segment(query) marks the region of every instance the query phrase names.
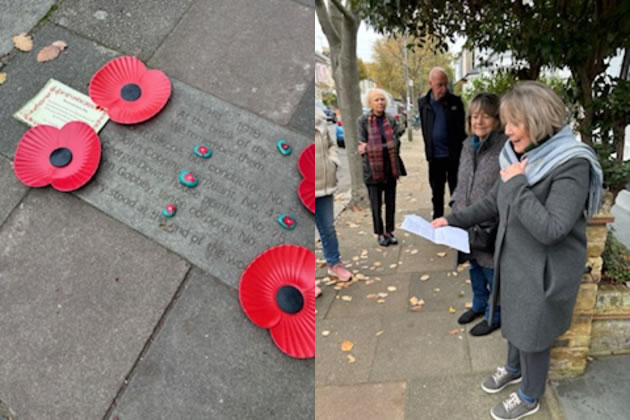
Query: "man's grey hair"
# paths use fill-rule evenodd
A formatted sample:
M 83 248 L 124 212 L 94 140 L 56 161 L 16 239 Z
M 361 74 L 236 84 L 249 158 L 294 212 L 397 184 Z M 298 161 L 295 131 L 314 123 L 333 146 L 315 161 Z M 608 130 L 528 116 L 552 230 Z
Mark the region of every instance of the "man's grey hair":
M 435 67 L 431 69 L 429 73 L 429 80 L 432 80 L 434 75 L 437 73 L 439 73 L 443 74 L 446 78 L 448 81 L 448 75 L 444 68 L 440 67 Z
M 525 129 L 533 143 L 537 144 L 542 140 L 553 135 L 566 125 L 568 117 L 567 110 L 563 102 L 553 90 L 545 84 L 535 81 L 526 81 L 519 83 L 510 91 L 502 97 L 500 108 L 500 116 L 504 125 L 508 122 L 518 125 L 523 124 Z

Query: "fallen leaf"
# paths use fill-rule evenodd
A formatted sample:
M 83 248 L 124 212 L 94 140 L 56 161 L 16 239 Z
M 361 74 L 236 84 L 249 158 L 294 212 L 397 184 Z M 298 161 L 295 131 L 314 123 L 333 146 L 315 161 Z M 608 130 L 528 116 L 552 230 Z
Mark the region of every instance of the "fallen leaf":
M 467 309 L 471 309 L 473 305 L 472 302 L 466 302 L 464 306 Z
M 418 305 L 424 305 L 425 303 L 423 299 L 421 299 L 418 301 Z
M 449 313 L 455 313 L 456 311 L 456 309 L 452 306 L 450 307 L 449 308 Z
M 348 363 L 351 364 L 356 362 L 356 358 L 353 355 L 349 354 L 347 355 Z
M 414 296 L 410 298 L 409 301 L 412 306 L 414 306 L 418 304 L 418 298 Z
M 377 261 L 378 262 L 374 262 L 373 265 L 377 267 L 381 265 L 381 263 Z
M 51 45 L 56 47 L 61 51 L 62 51 L 67 47 L 67 43 L 63 41 L 58 40 L 58 41 L 53 42 Z
M 344 301 L 348 302 L 352 301 L 352 296 L 344 295 L 340 298 Z
M 377 336 L 379 336 L 383 334 L 384 332 L 384 330 L 381 330 L 377 332 L 376 335 Z
M 360 257 L 359 259 L 359 256 L 353 256 L 352 259 L 354 261 L 359 261 Z
M 411 308 L 411 311 L 416 312 L 421 311 L 423 309 L 423 305 L 416 305 Z
M 456 328 L 456 329 L 451 330 L 447 333 L 450 335 L 454 335 L 459 334 L 460 330 Z
M 379 281 L 381 281 L 381 278 L 379 277 L 375 277 L 374 280 Z
M 363 249 L 361 252 L 361 255 L 366 255 L 368 254 L 368 250 L 367 249 Z
M 397 267 L 397 264 L 392 264 L 388 267 L 392 269 Z
M 329 330 L 326 330 L 322 331 L 321 335 L 325 337 L 326 337 L 330 335 L 330 331 Z
M 342 288 L 342 286 L 338 285 L 334 287 L 334 290 L 341 290 Z
M 378 297 L 380 298 L 384 298 L 388 296 L 388 293 L 383 292 L 379 292 L 381 293 L 378 293 Z
M 430 275 L 426 274 L 425 274 L 420 277 L 421 282 L 422 281 L 425 281 L 430 279 Z
M 378 298 L 378 294 L 372 293 L 373 294 L 368 294 L 366 297 L 366 298 L 371 299 L 376 299 Z
M 4 83 L 5 83 L 5 82 L 7 78 L 7 73 L 3 72 L 0 72 L 0 85 Z
M 434 288 L 433 291 L 436 292 L 440 292 L 441 289 L 439 288 Z
M 348 222 L 347 225 L 350 228 L 357 228 L 360 226 L 351 222 Z
M 465 292 L 464 291 L 460 291 L 458 295 L 458 297 L 463 297 L 465 296 Z
M 24 32 L 17 35 L 12 38 L 12 39 L 16 48 L 21 51 L 28 52 L 32 50 L 33 46 L 33 42 L 31 36 Z
M 370 284 L 374 283 L 374 280 L 368 280 L 364 283 L 367 285 L 371 285 Z
M 409 237 L 411 235 L 408 233 L 404 233 L 405 238 L 406 237 Z
M 37 61 L 40 62 L 44 62 L 51 61 L 57 58 L 60 54 L 61 50 L 55 46 L 51 45 L 45 47 L 40 50 L 37 56 Z
M 385 300 L 383 299 L 379 299 L 378 298 L 377 303 L 381 304 L 385 302 Z
M 366 232 L 364 231 L 359 231 L 358 234 L 361 235 L 366 235 Z
M 453 276 L 457 277 L 458 276 L 458 272 L 454 271 L 453 273 L 452 271 Z
M 398 289 L 394 286 L 388 286 L 387 289 L 390 292 L 394 292 Z
M 445 252 L 438 252 L 436 255 L 439 257 L 445 257 L 447 253 Z
M 413 255 L 417 254 L 419 251 L 416 249 L 412 249 L 410 253 Z
M 451 277 L 451 272 L 447 272 L 447 277 Z
M 465 282 L 465 283 L 470 284 L 471 284 L 471 280 L 470 279 L 466 279 Z
M 360 273 L 357 273 L 355 276 L 356 279 L 359 280 L 366 280 L 369 278 L 364 275 Z
M 458 265 L 457 271 L 459 272 L 463 272 L 465 269 L 465 267 L 464 267 L 460 265 L 459 267 Z
M 344 352 L 348 352 L 352 350 L 353 346 L 354 346 L 352 342 L 348 340 L 345 340 L 341 345 L 341 350 Z

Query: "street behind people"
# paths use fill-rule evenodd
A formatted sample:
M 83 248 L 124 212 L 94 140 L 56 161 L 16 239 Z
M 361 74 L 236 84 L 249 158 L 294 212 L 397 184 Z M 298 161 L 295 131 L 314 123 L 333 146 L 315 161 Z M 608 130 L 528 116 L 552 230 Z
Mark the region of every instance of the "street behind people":
M 367 94 L 367 103 L 371 111 L 361 116 L 357 121 L 359 143 L 358 150 L 363 159 L 363 173 L 369 196 L 373 221 L 374 232 L 378 237 L 378 245 L 385 246 L 395 245 L 399 242 L 394 235 L 396 190 L 397 181 L 400 176 L 406 176 L 406 171 L 400 155 L 400 141 L 397 121 L 393 116 L 386 113 L 387 100 L 384 91 L 380 89 L 370 89 Z M 385 207 L 385 227 L 383 223 L 382 216 L 383 196 Z
M 336 145 L 329 133 L 325 113 L 315 106 L 315 211 L 315 219 L 322 243 L 323 252 L 328 268 L 328 275 L 342 281 L 349 281 L 352 277 L 352 273 L 345 268 L 340 259 L 339 246 L 334 223 L 334 193 L 337 188 L 337 168 L 340 163 L 338 158 Z M 316 298 L 321 294 L 321 289 L 317 286 L 315 290 Z
M 451 199 L 453 212 L 457 213 L 484 198 L 490 191 L 499 177 L 499 155 L 507 139 L 501 131 L 499 112 L 499 99 L 496 95 L 488 93 L 478 93 L 471 102 L 466 120 L 466 129 L 469 136 L 463 144 L 458 173 L 457 187 Z M 492 289 L 494 273 L 493 264 L 494 243 L 499 219 L 495 219 L 468 228 L 471 254 L 458 253 L 458 264 L 468 260 L 470 264 L 470 277 L 473 293 L 472 307 L 460 316 L 458 320 L 459 324 L 467 324 L 482 316 L 486 317 L 469 331 L 472 336 L 485 336 L 500 327 L 500 310 L 498 304 L 495 309 L 492 321 L 488 318 L 490 309 L 488 302 Z
M 487 220 L 499 219 L 495 251 L 495 282 L 491 298 L 490 320 L 499 295 L 501 304 L 502 334 L 508 341 L 508 361 L 480 385 L 489 394 L 498 393 L 509 384 L 522 383 L 517 391 L 491 409 L 492 418 L 500 420 L 516 419 L 538 412 L 540 398 L 543 394 L 549 369 L 551 346 L 555 339 L 569 328 L 586 258 L 586 222 L 599 208 L 602 191 L 602 171 L 592 148 L 576 141 L 567 122 L 566 108 L 558 96 L 548 87 L 538 82 L 521 82 L 504 96 L 500 108 L 500 115 L 509 139 L 500 155 L 501 178 L 487 197 L 472 206 L 433 221 L 434 228 L 450 225 L 468 228 Z
M 463 103 L 460 98 L 448 91 L 448 77 L 444 69 L 436 67 L 429 72 L 429 92 L 418 100 L 420 119 L 425 147 L 425 154 L 429 168 L 429 180 L 432 192 L 433 218 L 441 217 L 444 213 L 444 202 L 445 184 L 448 180 L 450 194 L 452 195 L 457 185 L 458 168 L 462 144 L 466 137 L 465 128 L 465 113 Z

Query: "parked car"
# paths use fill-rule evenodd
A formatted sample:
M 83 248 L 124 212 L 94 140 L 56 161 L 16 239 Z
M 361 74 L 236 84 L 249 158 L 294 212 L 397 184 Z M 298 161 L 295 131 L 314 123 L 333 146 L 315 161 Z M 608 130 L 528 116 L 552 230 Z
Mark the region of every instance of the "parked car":
M 316 106 L 322 110 L 326 116 L 328 122 L 331 123 L 335 123 L 337 122 L 337 118 L 335 112 L 322 103 L 320 102 L 316 102 L 315 105 Z
M 344 131 L 342 122 L 340 119 L 337 121 L 336 134 L 336 139 L 338 147 L 343 148 L 345 148 Z

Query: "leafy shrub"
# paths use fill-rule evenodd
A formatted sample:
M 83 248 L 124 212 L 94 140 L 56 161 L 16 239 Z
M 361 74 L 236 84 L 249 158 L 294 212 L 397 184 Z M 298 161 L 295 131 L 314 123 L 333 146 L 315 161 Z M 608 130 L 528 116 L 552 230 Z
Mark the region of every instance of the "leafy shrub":
M 606 279 L 616 283 L 623 284 L 630 281 L 630 251 L 625 245 L 618 241 L 616 237 L 610 232 L 608 232 L 607 238 L 604 251 L 602 255 L 603 261 L 603 273 Z

